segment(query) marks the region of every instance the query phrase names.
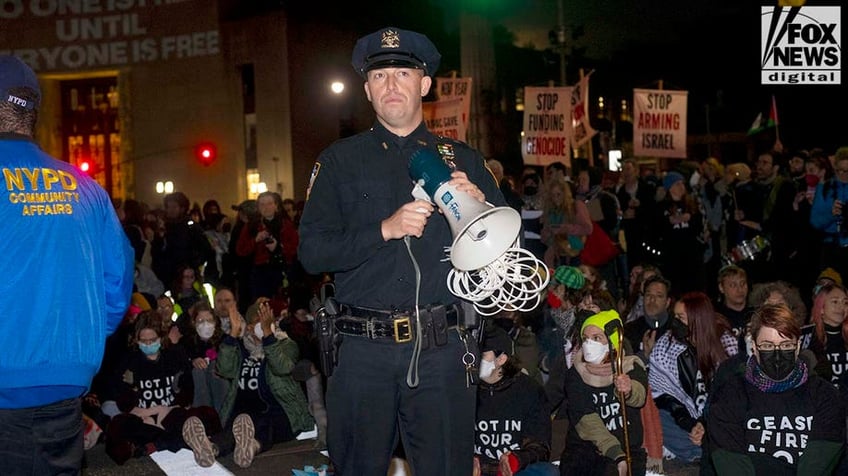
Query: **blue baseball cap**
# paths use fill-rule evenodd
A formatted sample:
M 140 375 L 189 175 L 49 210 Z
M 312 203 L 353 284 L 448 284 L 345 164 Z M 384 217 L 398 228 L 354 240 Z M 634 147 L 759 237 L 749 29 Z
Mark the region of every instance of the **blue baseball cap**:
M 28 109 L 33 109 L 37 107 L 41 97 L 40 87 L 36 76 L 34 72 L 30 67 L 17 57 L 9 55 L 0 55 L 0 94 L 3 100 Z M 36 95 L 36 100 L 27 100 L 9 93 L 11 89 L 23 87 L 31 89 Z
M 425 75 L 432 77 L 438 68 L 441 56 L 434 44 L 424 34 L 392 27 L 386 27 L 363 37 L 358 40 L 352 53 L 352 64 L 357 73 L 365 79 L 369 70 L 388 67 L 409 67 L 423 70 Z

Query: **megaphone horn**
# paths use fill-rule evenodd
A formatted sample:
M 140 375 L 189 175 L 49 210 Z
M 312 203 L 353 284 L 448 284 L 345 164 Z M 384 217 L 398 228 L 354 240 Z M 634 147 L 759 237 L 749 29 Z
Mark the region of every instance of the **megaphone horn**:
M 477 270 L 491 264 L 507 252 L 517 241 L 521 225 L 521 218 L 518 212 L 509 207 L 496 207 L 487 203 L 481 203 L 472 196 L 447 183 L 451 180 L 451 170 L 433 149 L 421 148 L 412 155 L 409 166 L 410 176 L 426 193 L 433 203 L 440 208 L 447 220 L 454 238 L 450 252 L 450 259 L 453 267 L 463 271 Z

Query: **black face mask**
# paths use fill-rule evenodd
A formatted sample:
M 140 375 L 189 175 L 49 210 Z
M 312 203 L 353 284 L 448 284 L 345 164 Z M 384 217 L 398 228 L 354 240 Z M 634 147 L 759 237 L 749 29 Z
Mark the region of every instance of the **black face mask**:
M 776 349 L 771 351 L 765 351 L 759 350 L 759 359 L 760 365 L 764 373 L 770 378 L 776 381 L 781 381 L 787 378 L 793 370 L 795 366 L 796 360 L 795 350 L 782 350 Z
M 533 186 L 526 186 L 525 185 L 524 190 L 525 195 L 529 196 L 533 196 L 537 194 L 538 190 L 538 188 Z
M 680 319 L 672 318 L 670 325 L 670 329 L 673 337 L 677 340 L 681 342 L 685 342 L 689 334 L 689 329 L 687 325 L 683 323 Z

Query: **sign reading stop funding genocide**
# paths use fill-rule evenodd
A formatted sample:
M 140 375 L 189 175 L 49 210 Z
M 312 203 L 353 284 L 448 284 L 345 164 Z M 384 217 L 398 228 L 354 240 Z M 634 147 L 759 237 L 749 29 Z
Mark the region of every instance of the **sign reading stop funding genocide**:
M 571 163 L 571 156 L 572 120 L 571 109 L 572 87 L 525 87 L 524 104 L 524 120 L 522 142 L 522 156 L 525 165 L 537 165 L 546 166 L 555 162 L 561 162 L 570 167 Z
M 635 156 L 652 157 L 683 158 L 687 157 L 687 103 L 688 91 L 634 89 L 634 122 L 633 139 Z

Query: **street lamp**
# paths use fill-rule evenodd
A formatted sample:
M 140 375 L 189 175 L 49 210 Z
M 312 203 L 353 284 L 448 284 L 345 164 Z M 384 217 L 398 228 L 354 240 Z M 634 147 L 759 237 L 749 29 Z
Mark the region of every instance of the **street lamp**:
M 174 190 L 174 185 L 172 181 L 158 181 L 155 185 L 156 192 L 159 194 L 172 193 Z
M 337 80 L 332 82 L 330 85 L 330 89 L 334 96 L 336 96 L 336 104 L 339 126 L 339 137 L 341 138 L 353 135 L 354 131 L 351 115 L 347 101 L 349 98 L 343 94 L 345 89 L 345 83 Z

